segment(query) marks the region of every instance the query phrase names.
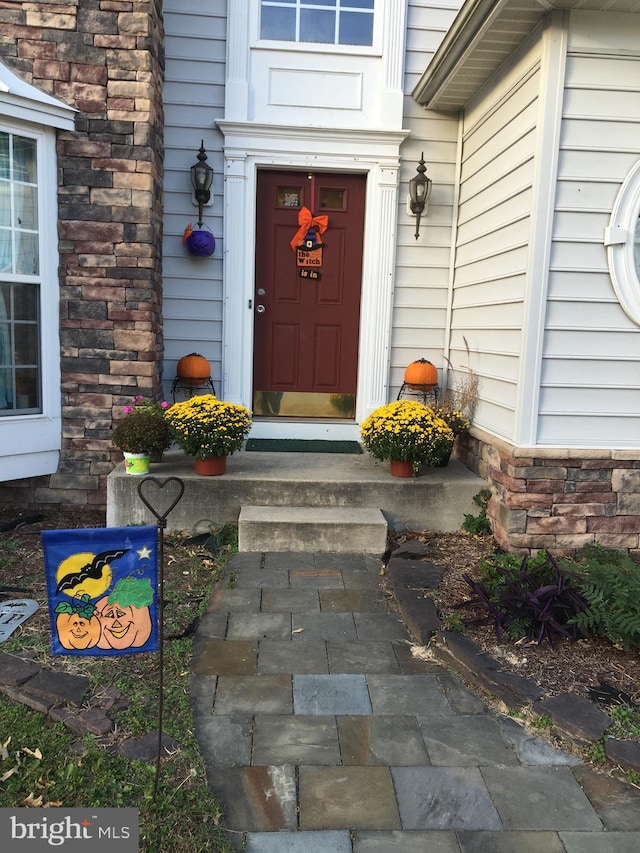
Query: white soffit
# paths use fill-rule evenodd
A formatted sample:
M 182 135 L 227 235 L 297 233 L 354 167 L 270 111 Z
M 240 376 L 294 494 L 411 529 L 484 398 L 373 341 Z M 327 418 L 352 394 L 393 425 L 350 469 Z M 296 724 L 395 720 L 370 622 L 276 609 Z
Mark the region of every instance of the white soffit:
M 551 10 L 605 11 L 610 12 L 640 13 L 640 0 L 466 0 L 412 93 L 416 101 L 426 108 L 444 111 L 456 111 L 462 109 L 476 92 Z
M 77 111 L 73 108 L 22 80 L 0 61 L 0 116 L 26 121 L 36 124 L 68 130 L 75 130 L 74 118 Z

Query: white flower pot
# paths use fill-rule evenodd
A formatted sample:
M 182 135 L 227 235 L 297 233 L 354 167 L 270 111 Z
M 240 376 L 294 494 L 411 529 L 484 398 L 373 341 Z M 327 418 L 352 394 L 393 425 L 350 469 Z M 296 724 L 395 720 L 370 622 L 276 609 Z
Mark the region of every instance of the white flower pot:
M 123 451 L 125 468 L 126 473 L 134 475 L 144 475 L 149 473 L 150 455 L 149 453 L 131 453 Z

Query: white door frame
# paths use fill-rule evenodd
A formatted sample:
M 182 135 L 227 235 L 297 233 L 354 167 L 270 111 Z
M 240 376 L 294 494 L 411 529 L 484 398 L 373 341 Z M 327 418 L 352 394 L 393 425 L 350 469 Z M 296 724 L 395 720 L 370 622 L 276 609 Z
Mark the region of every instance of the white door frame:
M 225 179 L 224 199 L 223 334 L 222 394 L 225 399 L 252 407 L 253 324 L 257 173 L 260 168 L 359 173 L 367 174 L 360 327 L 356 422 L 297 419 L 257 420 L 251 434 L 255 437 L 324 438 L 358 438 L 358 425 L 373 409 L 388 402 L 389 362 L 394 282 L 398 198 L 399 148 L 408 131 L 390 132 L 264 125 L 220 120 L 216 123 L 224 135 Z

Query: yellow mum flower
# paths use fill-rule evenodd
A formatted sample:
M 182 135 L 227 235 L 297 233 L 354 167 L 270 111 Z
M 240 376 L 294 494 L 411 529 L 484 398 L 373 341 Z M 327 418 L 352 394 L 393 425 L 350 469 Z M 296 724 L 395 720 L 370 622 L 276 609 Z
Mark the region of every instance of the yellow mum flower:
M 202 459 L 211 456 L 228 455 L 240 449 L 251 428 L 252 422 L 252 412 L 243 406 L 218 400 L 213 394 L 194 396 L 184 402 L 176 403 L 166 411 L 165 417 L 171 429 L 175 441 L 187 454 Z
M 429 407 L 416 401 L 402 400 L 377 408 L 361 424 L 361 440 L 366 449 L 376 458 L 383 460 L 411 461 L 415 464 L 436 465 L 444 458 L 450 454 L 454 438 L 454 433 L 445 420 L 440 417 Z

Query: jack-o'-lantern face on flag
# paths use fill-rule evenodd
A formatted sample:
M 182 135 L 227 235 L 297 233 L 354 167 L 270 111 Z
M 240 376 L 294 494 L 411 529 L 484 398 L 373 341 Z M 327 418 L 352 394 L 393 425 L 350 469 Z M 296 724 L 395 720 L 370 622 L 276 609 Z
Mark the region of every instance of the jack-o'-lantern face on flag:
M 119 649 L 136 648 L 144 645 L 150 637 L 152 630 L 152 621 L 149 609 L 153 601 L 153 591 L 148 581 L 132 579 L 124 579 L 111 595 L 97 602 L 96 608 L 101 627 L 101 635 L 97 646 L 106 649 Z
M 152 651 L 158 648 L 158 615 L 157 600 L 158 578 L 157 551 L 157 527 L 143 527 L 44 531 L 42 535 L 52 632 L 52 653 L 102 656 Z

